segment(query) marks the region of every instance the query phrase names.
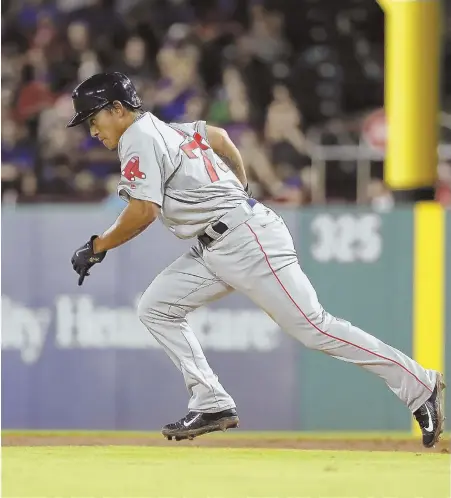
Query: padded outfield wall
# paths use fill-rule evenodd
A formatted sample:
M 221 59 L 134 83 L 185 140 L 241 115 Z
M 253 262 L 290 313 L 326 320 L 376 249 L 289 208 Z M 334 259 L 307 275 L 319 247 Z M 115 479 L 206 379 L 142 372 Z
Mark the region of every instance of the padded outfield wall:
M 110 225 L 117 213 L 98 207 L 41 206 L 2 211 L 2 428 L 156 430 L 173 417 L 181 416 L 186 412 L 187 394 L 180 374 L 136 317 L 135 308 L 140 294 L 157 274 L 189 246 L 187 242 L 178 241 L 158 223 L 132 242 L 110 253 L 80 289 L 70 264 L 73 250 L 92 234 Z M 243 429 L 249 430 L 411 430 L 411 416 L 380 380 L 355 367 L 302 348 L 247 299 L 235 294 L 193 314 L 190 318 L 213 368 L 239 405 Z M 415 211 L 409 208 L 397 209 L 389 214 L 379 214 L 355 208 L 314 208 L 296 211 L 282 211 L 296 243 L 301 263 L 317 290 L 322 303 L 330 312 L 347 319 L 409 354 L 413 354 L 415 269 L 414 258 Z M 444 341 L 451 345 L 451 259 L 449 255 L 445 264 L 447 293 L 442 308 L 446 315 Z M 451 248 L 451 212 L 446 217 L 447 247 Z M 447 357 L 448 384 L 451 366 Z

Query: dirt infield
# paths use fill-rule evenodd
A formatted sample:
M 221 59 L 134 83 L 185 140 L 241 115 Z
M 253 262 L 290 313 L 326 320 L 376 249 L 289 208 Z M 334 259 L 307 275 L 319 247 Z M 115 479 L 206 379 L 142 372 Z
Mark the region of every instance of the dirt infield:
M 370 439 L 353 439 L 335 438 L 325 439 L 321 438 L 311 439 L 307 437 L 291 438 L 266 437 L 259 434 L 258 437 L 247 436 L 233 437 L 226 435 L 207 435 L 191 441 L 168 441 L 161 436 L 151 435 L 123 435 L 119 433 L 114 435 L 70 435 L 46 434 L 42 435 L 6 434 L 2 435 L 2 446 L 119 446 L 123 445 L 140 446 L 169 447 L 173 446 L 196 447 L 284 449 L 313 450 L 343 450 L 376 451 L 395 451 L 414 452 L 420 454 L 426 451 L 433 453 L 450 453 L 450 439 L 442 441 L 435 448 L 427 450 L 422 447 L 421 440 L 380 438 Z

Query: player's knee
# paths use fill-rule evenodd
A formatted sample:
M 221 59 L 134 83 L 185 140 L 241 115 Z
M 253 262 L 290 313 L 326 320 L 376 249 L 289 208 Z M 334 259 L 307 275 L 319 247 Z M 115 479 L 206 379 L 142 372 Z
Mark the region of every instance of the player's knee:
M 332 323 L 337 320 L 336 318 L 322 308 L 317 310 L 306 317 L 305 327 L 311 332 L 317 332 L 325 336 L 328 332 Z M 308 334 L 306 335 L 313 338 L 317 334 Z M 313 341 L 316 343 L 316 340 Z
M 142 296 L 138 304 L 137 309 L 137 315 L 141 322 L 151 321 L 158 314 L 161 307 L 161 303 L 160 303 L 156 293 L 151 289 L 149 287 Z
M 312 311 L 307 317 L 308 323 L 312 326 L 317 326 L 321 325 L 324 322 L 325 312 L 322 308 Z
M 165 299 L 161 292 L 150 287 L 142 296 L 138 304 L 137 311 L 138 317 L 142 323 L 168 320 L 172 320 L 185 314 L 181 309 L 169 302 L 169 299 Z
M 328 326 L 328 322 L 327 318 L 329 315 L 324 309 L 320 308 L 313 311 L 309 314 L 305 316 L 305 320 L 303 322 L 303 329 L 305 333 L 303 335 L 304 341 L 304 345 L 309 348 L 315 348 L 317 344 L 317 337 L 319 333 L 321 335 L 327 332 Z

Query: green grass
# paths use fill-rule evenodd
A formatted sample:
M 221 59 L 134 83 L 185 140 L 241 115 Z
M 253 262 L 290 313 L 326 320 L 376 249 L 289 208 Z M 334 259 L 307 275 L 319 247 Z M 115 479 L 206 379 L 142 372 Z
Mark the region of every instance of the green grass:
M 6 447 L 2 449 L 2 497 L 85 497 L 208 498 L 268 497 L 277 498 L 335 498 L 340 497 L 371 498 L 448 498 L 450 494 L 450 455 L 419 453 L 303 451 L 287 450 L 227 449 L 173 447 L 169 448 L 117 446 L 103 447 Z

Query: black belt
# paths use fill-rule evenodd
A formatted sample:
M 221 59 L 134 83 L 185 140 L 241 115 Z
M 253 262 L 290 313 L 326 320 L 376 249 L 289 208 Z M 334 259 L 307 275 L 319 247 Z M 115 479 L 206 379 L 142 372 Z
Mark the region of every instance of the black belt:
M 218 221 L 217 223 L 211 226 L 212 230 L 220 235 L 224 234 L 229 228 L 224 222 Z M 207 246 L 216 239 L 211 238 L 208 234 L 204 233 L 204 234 L 197 236 L 201 243 Z M 252 208 L 256 205 L 258 201 L 252 198 L 248 198 L 246 201 L 248 205 Z

